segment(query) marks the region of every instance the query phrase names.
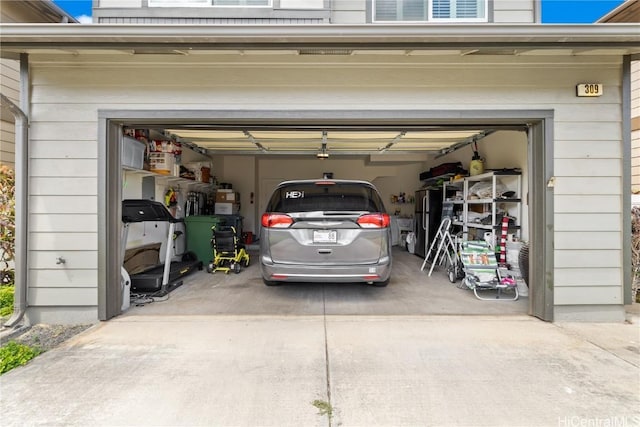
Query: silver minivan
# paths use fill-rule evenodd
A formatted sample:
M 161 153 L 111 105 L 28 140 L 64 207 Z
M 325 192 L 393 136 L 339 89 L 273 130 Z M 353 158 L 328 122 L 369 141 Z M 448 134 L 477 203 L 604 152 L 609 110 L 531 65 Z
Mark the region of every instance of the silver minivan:
M 392 267 L 390 217 L 386 212 L 379 193 L 371 183 L 365 181 L 323 179 L 289 181 L 283 182 L 275 189 L 261 218 L 260 253 L 260 267 L 264 283 L 269 286 L 284 282 L 361 282 L 381 286 L 388 285 Z

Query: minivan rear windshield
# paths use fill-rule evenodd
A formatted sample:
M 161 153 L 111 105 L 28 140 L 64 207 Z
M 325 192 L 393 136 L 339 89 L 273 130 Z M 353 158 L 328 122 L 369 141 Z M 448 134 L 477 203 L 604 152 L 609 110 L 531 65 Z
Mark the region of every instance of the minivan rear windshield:
M 370 186 L 351 183 L 332 183 L 328 185 L 319 185 L 315 183 L 293 183 L 276 189 L 267 207 L 267 212 L 281 212 L 286 213 L 293 212 L 338 211 L 376 212 L 385 213 L 384 206 L 376 190 Z

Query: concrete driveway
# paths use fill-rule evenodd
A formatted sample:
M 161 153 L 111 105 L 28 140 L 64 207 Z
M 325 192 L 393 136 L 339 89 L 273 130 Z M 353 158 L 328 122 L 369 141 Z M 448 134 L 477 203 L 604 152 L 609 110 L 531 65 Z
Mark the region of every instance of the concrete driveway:
M 640 425 L 640 332 L 636 316 L 634 324 L 550 324 L 525 316 L 427 316 L 255 315 L 147 316 L 124 316 L 89 329 L 67 343 L 0 377 L 2 425 L 149 426 L 562 426 Z M 331 416 L 319 414 L 319 408 L 332 408 Z
M 627 324 L 549 324 L 527 316 L 527 297 L 515 302 L 477 300 L 470 291 L 453 286 L 441 271 L 430 276 L 420 271 L 421 259 L 405 252 L 394 253 L 394 273 L 387 289 L 360 285 L 294 284 L 272 288 L 263 285 L 255 263 L 240 274 L 192 275 L 164 301 L 134 307 L 118 318 L 96 325 L 60 347 L 0 377 L 0 423 L 4 425 L 149 426 L 528 426 L 640 425 L 640 331 L 637 320 Z

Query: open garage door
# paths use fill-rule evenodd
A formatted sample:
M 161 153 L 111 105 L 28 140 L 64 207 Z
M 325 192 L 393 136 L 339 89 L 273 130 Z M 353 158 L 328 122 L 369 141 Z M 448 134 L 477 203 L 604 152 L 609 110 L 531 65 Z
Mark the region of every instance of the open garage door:
M 255 111 L 102 111 L 101 116 L 101 146 L 100 203 L 99 304 L 101 320 L 121 314 L 122 302 L 120 267 L 124 253 L 120 237 L 122 228 L 120 203 L 128 189 L 123 189 L 122 156 L 122 135 L 126 129 L 152 129 L 194 150 L 223 162 L 224 176 L 217 177 L 221 182 L 251 174 L 251 207 L 244 214 L 246 222 L 257 228 L 268 190 L 283 178 L 320 178 L 322 173 L 339 171 L 339 178 L 355 178 L 374 181 L 388 197 L 387 211 L 413 218 L 415 202 L 395 205 L 391 196 L 412 193 L 424 183 L 416 172 L 406 186 L 397 187 L 397 172 L 411 169 L 420 172 L 440 163 L 460 161 L 467 168 L 473 146 L 479 142 L 482 151 L 484 141 L 501 139 L 500 135 L 514 135 L 513 145 L 506 144 L 492 154 L 493 168 L 514 166 L 509 156 L 517 155 L 524 171 L 522 197 L 526 203 L 525 213 L 519 219 L 530 245 L 531 267 L 529 271 L 530 294 L 526 313 L 552 321 L 552 264 L 549 229 L 551 218 L 551 198 L 546 185 L 551 175 L 550 149 L 551 139 L 549 132 L 552 115 L 547 112 L 516 111 L 512 112 L 348 111 L 338 113 L 326 111 L 273 112 Z M 424 280 L 425 273 L 417 267 L 412 273 Z

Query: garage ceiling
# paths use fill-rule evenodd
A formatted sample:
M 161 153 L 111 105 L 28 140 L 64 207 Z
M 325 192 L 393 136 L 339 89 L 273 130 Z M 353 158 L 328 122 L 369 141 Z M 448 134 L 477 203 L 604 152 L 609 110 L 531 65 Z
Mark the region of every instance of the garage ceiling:
M 172 128 L 164 130 L 164 134 L 180 142 L 199 147 L 210 153 L 267 154 L 314 154 L 320 157 L 324 155 L 355 155 L 392 153 L 396 154 L 417 152 L 424 153 L 443 154 L 479 140 L 493 132 L 492 130 L 479 129 L 461 129 L 405 130 L 404 129 L 379 131 L 371 130 L 352 131 L 315 129 L 311 130 L 284 130 L 244 129 L 222 130 Z

